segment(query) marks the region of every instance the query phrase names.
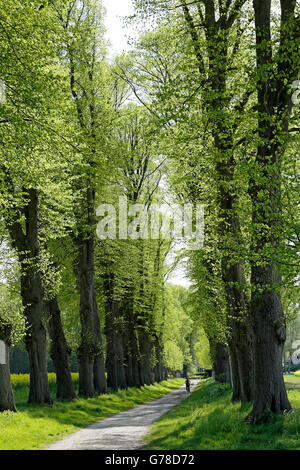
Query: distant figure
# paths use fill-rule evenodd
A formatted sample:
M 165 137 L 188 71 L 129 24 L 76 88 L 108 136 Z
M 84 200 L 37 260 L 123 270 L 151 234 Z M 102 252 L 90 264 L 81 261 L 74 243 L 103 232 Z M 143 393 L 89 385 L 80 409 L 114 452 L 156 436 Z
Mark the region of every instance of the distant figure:
M 185 382 L 186 386 L 186 390 L 189 394 L 190 392 L 190 384 L 191 384 L 189 379 L 188 376 Z

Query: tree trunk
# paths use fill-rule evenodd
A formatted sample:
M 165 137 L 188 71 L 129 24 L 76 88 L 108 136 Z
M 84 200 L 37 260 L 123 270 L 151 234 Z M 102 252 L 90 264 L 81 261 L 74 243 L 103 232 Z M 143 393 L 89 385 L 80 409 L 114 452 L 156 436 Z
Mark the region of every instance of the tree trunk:
M 140 334 L 139 343 L 140 341 L 140 362 L 141 376 L 141 380 L 143 384 L 150 385 L 152 384 L 151 363 L 152 342 L 149 339 L 149 335 L 146 333 L 148 332 L 144 332 Z
M 94 310 L 94 318 L 96 339 L 99 346 L 98 351 L 94 358 L 94 365 L 93 369 L 94 377 L 94 385 L 95 391 L 99 393 L 99 394 L 103 394 L 107 393 L 107 386 L 105 374 L 105 367 L 103 345 L 103 341 L 101 333 L 100 318 L 99 320 L 96 298 L 95 289 L 93 294 Z
M 243 404 L 253 400 L 254 387 L 253 376 L 253 349 L 252 332 L 249 319 L 249 302 L 245 293 L 246 282 L 244 277 L 242 264 L 240 261 L 232 262 L 231 257 L 234 253 L 229 254 L 231 255 L 223 256 L 222 263 L 222 277 L 224 282 L 227 301 L 228 318 L 227 322 L 230 329 L 229 338 L 232 350 L 232 356 L 236 363 L 232 369 L 232 374 L 236 376 L 231 378 L 234 387 L 232 400 L 241 400 Z M 220 214 L 221 222 L 219 227 L 221 240 L 224 234 L 229 233 L 231 237 L 237 240 L 242 237 L 239 218 L 236 212 L 237 197 L 231 195 L 226 182 L 233 180 L 234 165 L 228 166 L 227 162 L 217 165 L 220 182 L 219 192 L 221 213 Z M 218 137 L 215 137 L 216 144 L 222 147 Z M 227 250 L 226 243 L 223 248 L 223 240 L 221 242 L 221 249 Z M 229 152 L 228 148 L 223 148 L 224 153 Z M 227 147 L 231 148 L 229 142 Z
M 26 233 L 25 237 L 18 224 L 10 229 L 14 237 L 14 243 L 17 248 L 21 267 L 21 293 L 24 310 L 24 314 L 26 321 L 26 332 L 25 343 L 29 358 L 30 378 L 30 382 L 29 403 L 46 404 L 52 404 L 53 402 L 50 393 L 48 381 L 47 367 L 46 333 L 45 326 L 43 292 L 41 277 L 37 264 L 39 257 L 38 224 L 38 198 L 36 189 L 32 189 L 28 191 L 28 203 L 24 210 L 26 225 Z
M 254 396 L 253 357 L 253 333 L 250 326 L 248 300 L 244 292 L 243 287 L 246 283 L 241 268 L 240 263 L 236 263 L 230 267 L 228 259 L 223 259 L 223 275 L 227 295 L 228 315 L 228 323 L 231 328 L 230 340 L 231 356 L 236 363 L 232 366 L 233 401 L 241 400 L 243 404 L 252 401 Z M 238 287 L 232 287 L 232 284 Z
M 126 382 L 128 387 L 132 387 L 135 386 L 133 376 L 133 361 L 131 348 L 130 341 L 130 334 L 127 319 L 125 319 L 125 326 L 123 331 L 123 335 L 124 357 L 124 365 Z
M 230 360 L 231 370 L 232 378 L 231 376 L 232 382 L 233 393 L 232 396 L 232 402 L 236 402 L 236 401 L 240 400 L 241 394 L 241 386 L 239 372 L 239 368 L 236 349 L 234 344 L 230 341 L 229 346 L 229 356 Z
M 120 319 L 121 321 L 120 312 L 120 305 L 119 300 L 114 299 L 114 275 L 107 273 L 104 282 L 104 288 L 106 297 L 105 306 L 105 327 L 107 351 L 106 358 L 106 366 L 109 386 L 113 388 L 113 390 L 123 389 L 127 388 L 124 363 L 123 340 L 123 334 Z
M 29 358 L 30 380 L 30 389 L 28 403 L 51 404 L 53 403 L 50 393 L 48 381 L 47 368 L 46 332 L 44 327 L 43 310 L 44 306 L 42 297 L 37 297 L 33 294 L 35 290 L 34 286 L 38 286 L 38 291 L 41 287 L 40 282 L 36 279 L 31 279 L 23 274 L 21 283 L 22 287 L 22 296 L 24 308 L 24 313 L 26 320 L 26 332 L 25 343 Z M 33 288 L 31 292 L 31 287 Z
M 232 125 L 231 111 L 229 105 L 229 96 L 227 88 L 229 39 L 230 21 L 225 19 L 229 15 L 230 3 L 223 6 L 223 13 L 218 21 L 215 2 L 205 2 L 205 9 L 204 16 L 206 43 L 206 52 L 209 59 L 207 67 L 202 56 L 199 33 L 188 4 L 185 0 L 182 5 L 185 19 L 193 44 L 195 56 L 198 62 L 200 77 L 200 83 L 204 83 L 203 90 L 204 106 L 210 114 L 210 118 L 216 153 L 215 158 L 215 167 L 217 175 L 217 184 L 220 221 L 218 229 L 220 244 L 220 253 L 231 251 L 226 244 L 227 239 L 236 239 L 237 244 L 242 237 L 238 217 L 235 206 L 238 198 L 231 195 L 238 194 L 234 180 L 236 164 L 234 156 L 234 145 L 236 128 Z M 236 280 L 236 275 L 241 268 L 241 262 L 236 262 L 232 267 L 231 253 L 222 260 L 222 273 L 226 288 L 229 319 L 229 323 L 234 324 L 231 341 L 237 345 L 245 329 L 241 326 L 246 319 L 247 309 L 244 309 L 243 292 L 237 292 L 242 290 L 244 283 L 240 275 Z M 253 367 L 251 363 L 252 351 L 246 352 L 244 347 L 252 345 L 248 337 L 244 342 L 243 352 L 239 347 L 235 353 L 235 359 L 240 366 L 233 368 L 233 373 L 242 372 L 232 380 L 236 385 L 234 393 L 236 400 L 240 392 L 242 401 L 248 401 L 249 396 L 243 392 L 250 387 L 245 384 L 251 384 Z M 229 284 L 241 282 L 240 288 L 236 288 L 234 293 Z M 235 110 L 236 114 L 243 111 L 244 106 L 242 101 Z M 245 354 L 247 354 L 248 372 L 244 366 Z M 234 13 L 237 17 L 242 5 L 238 5 Z M 239 387 L 238 380 L 243 380 Z M 208 80 L 204 78 L 207 74 Z
M 140 387 L 141 383 L 140 382 L 138 361 L 139 353 L 138 343 L 136 331 L 136 318 L 134 312 L 134 286 L 129 286 L 126 298 L 122 302 L 122 309 L 124 324 L 123 336 L 124 358 L 124 362 L 126 378 L 126 382 L 129 387 Z
M 140 387 L 141 385 L 140 377 L 139 372 L 138 351 L 138 347 L 136 335 L 134 328 L 128 330 L 128 337 L 126 345 L 126 350 L 125 363 L 127 366 L 128 371 L 127 374 L 128 379 L 127 382 L 128 386 Z
M 61 316 L 56 296 L 53 299 L 45 300 L 45 308 L 48 330 L 49 336 L 51 341 L 50 356 L 55 366 L 56 372 L 56 380 L 57 390 L 56 395 L 57 399 L 66 400 L 73 400 L 76 396 L 74 385 L 72 380 L 69 362 L 69 357 L 71 353 L 71 349 L 66 340 L 61 320 Z
M 288 399 L 284 383 L 283 372 L 282 357 L 285 338 L 285 328 L 281 327 L 283 319 L 283 313 L 279 294 L 267 290 L 260 294 L 253 294 L 252 305 L 255 328 L 254 342 L 255 364 L 254 372 L 255 382 L 255 391 L 253 408 L 250 416 L 251 422 L 256 423 L 266 409 L 278 414 L 292 409 Z M 270 267 L 269 276 L 273 270 Z M 257 274 L 254 273 L 255 280 Z
M 79 367 L 79 394 L 85 396 L 92 397 L 99 393 L 106 393 L 106 384 L 103 354 L 103 348 L 100 327 L 100 321 L 98 315 L 94 282 L 94 236 L 92 233 L 88 235 L 83 233 L 78 239 L 79 260 L 77 273 L 80 296 L 81 342 L 77 352 Z
M 95 355 L 93 368 L 94 380 L 94 385 L 95 391 L 99 393 L 100 394 L 106 394 L 107 392 L 107 386 L 105 374 L 105 367 L 104 356 L 102 352 L 101 353 L 96 356 Z M 102 345 L 102 340 L 101 343 Z
M 119 313 L 118 301 L 113 301 L 109 309 L 106 313 L 106 330 L 107 352 L 107 370 L 110 386 L 115 390 L 122 389 L 126 389 L 127 387 L 124 364 L 123 343 L 122 333 L 118 324 L 118 311 Z
M 161 345 L 161 341 L 159 337 L 156 337 L 155 344 L 156 361 L 155 372 L 155 381 L 159 383 L 160 382 L 165 379 L 164 378 L 164 363 L 163 350 Z
M 215 354 L 213 366 L 213 378 L 217 381 L 223 383 L 231 383 L 231 375 L 229 358 L 228 349 L 225 345 L 220 343 L 216 343 L 215 348 Z
M 124 356 L 125 366 L 125 370 L 126 382 L 129 388 L 134 386 L 133 373 L 132 361 L 132 357 L 130 353 L 126 351 Z M 125 339 L 127 346 L 128 346 L 127 340 Z
M 252 218 L 253 231 L 252 246 L 256 261 L 252 261 L 251 270 L 251 279 L 253 290 L 251 301 L 251 314 L 254 332 L 254 357 L 255 361 L 254 376 L 254 401 L 252 411 L 248 418 L 254 423 L 258 422 L 266 409 L 278 414 L 291 410 L 285 387 L 283 376 L 282 357 L 286 334 L 285 320 L 278 288 L 281 281 L 280 266 L 276 260 L 283 237 L 282 203 L 281 188 L 282 184 L 281 163 L 285 148 L 285 143 L 288 133 L 292 104 L 289 87 L 299 72 L 299 57 L 290 53 L 294 45 L 296 28 L 295 8 L 296 2 L 289 0 L 281 0 L 281 30 L 276 69 L 272 50 L 271 19 L 271 0 L 260 1 L 254 0 L 257 54 L 258 126 L 258 144 L 255 171 L 252 176 L 250 191 L 253 209 Z
M 7 411 L 11 411 L 15 412 L 17 411 L 15 406 L 13 393 L 10 379 L 9 358 L 9 349 L 6 343 L 3 341 L 3 346 L 5 350 L 5 363 L 0 363 L 0 412 Z
M 17 412 L 16 408 L 12 389 L 10 377 L 9 358 L 9 350 L 10 338 L 11 326 L 5 323 L 0 319 L 0 412 L 6 411 L 10 411 Z

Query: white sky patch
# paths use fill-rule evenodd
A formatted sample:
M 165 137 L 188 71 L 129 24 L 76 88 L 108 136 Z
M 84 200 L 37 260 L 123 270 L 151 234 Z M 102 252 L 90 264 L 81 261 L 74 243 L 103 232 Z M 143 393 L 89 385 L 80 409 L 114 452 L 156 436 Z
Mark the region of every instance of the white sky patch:
M 179 285 L 184 287 L 188 290 L 190 288 L 192 284 L 189 278 L 187 277 L 186 272 L 184 266 L 177 266 L 172 273 L 169 278 L 167 282 L 170 284 Z
M 110 58 L 125 51 L 130 49 L 130 46 L 128 44 L 128 37 L 131 37 L 135 35 L 133 30 L 129 27 L 124 25 L 123 19 L 125 16 L 129 16 L 134 13 L 134 9 L 131 0 L 102 0 L 102 3 L 106 10 L 105 25 L 107 30 L 106 37 L 109 41 L 111 45 L 108 50 L 108 54 Z

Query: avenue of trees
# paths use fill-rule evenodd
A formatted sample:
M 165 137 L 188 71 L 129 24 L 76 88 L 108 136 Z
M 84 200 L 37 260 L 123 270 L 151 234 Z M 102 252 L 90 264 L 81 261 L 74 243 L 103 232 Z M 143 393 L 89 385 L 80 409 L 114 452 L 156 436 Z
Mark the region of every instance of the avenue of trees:
M 213 369 L 214 379 L 231 384 L 233 401 L 254 402 L 248 421 L 255 423 L 267 409 L 278 414 L 291 410 L 283 379 L 283 360 L 291 356 L 292 343 L 299 324 L 298 308 L 299 238 L 299 200 L 297 182 L 299 144 L 300 6 L 296 0 L 134 0 L 135 15 L 126 21 L 142 30 L 133 50 L 108 61 L 101 2 L 94 0 L 1 1 L 0 28 L 0 229 L 1 235 L 0 338 L 6 349 L 6 364 L 0 364 L 0 410 L 15 410 L 8 361 L 9 346 L 23 342 L 28 353 L 30 373 L 29 403 L 52 404 L 47 375 L 47 356 L 51 357 L 57 374 L 57 398 L 71 400 L 77 396 L 71 378 L 69 356 L 75 351 L 79 367 L 79 395 L 90 397 L 113 390 L 157 382 L 182 369 L 187 374 L 193 364 Z M 105 214 L 97 209 L 107 203 L 116 207 L 125 195 L 129 204 L 203 204 L 205 208 L 205 241 L 198 250 L 177 249 L 173 241 L 161 236 L 152 240 L 137 230 L 135 239 L 98 239 L 97 224 Z M 184 265 L 192 286 L 188 289 L 168 284 L 168 277 L 178 262 Z M 175 251 L 177 257 L 172 267 L 169 263 Z

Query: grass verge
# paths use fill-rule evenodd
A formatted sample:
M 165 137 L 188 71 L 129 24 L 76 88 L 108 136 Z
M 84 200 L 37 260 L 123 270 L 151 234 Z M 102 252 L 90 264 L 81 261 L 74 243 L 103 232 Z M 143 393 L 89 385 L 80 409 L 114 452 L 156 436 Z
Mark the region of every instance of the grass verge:
M 225 384 L 219 384 L 209 379 L 200 382 L 194 393 L 188 398 L 159 419 L 151 428 L 150 434 L 146 438 L 146 449 L 165 450 L 300 450 L 300 383 L 297 378 L 291 376 L 287 381 L 287 387 L 291 403 L 294 408 L 294 412 L 284 416 L 273 416 L 268 424 L 264 424 L 253 426 L 242 422 L 251 409 L 251 405 L 241 408 L 240 403 L 231 404 L 231 388 Z
M 292 375 L 292 374 L 290 375 L 286 375 L 284 376 L 287 390 L 291 390 L 296 389 L 300 390 L 300 376 Z
M 92 423 L 139 405 L 156 399 L 179 387 L 183 383 L 183 379 L 176 379 L 140 388 L 133 388 L 106 395 L 102 395 L 97 398 L 80 398 L 71 402 L 55 402 L 54 406 L 27 405 L 28 387 L 17 385 L 14 391 L 18 413 L 5 412 L 0 414 L 0 450 L 25 450 L 40 449 L 51 443 Z M 55 396 L 55 385 L 50 382 L 51 393 Z

